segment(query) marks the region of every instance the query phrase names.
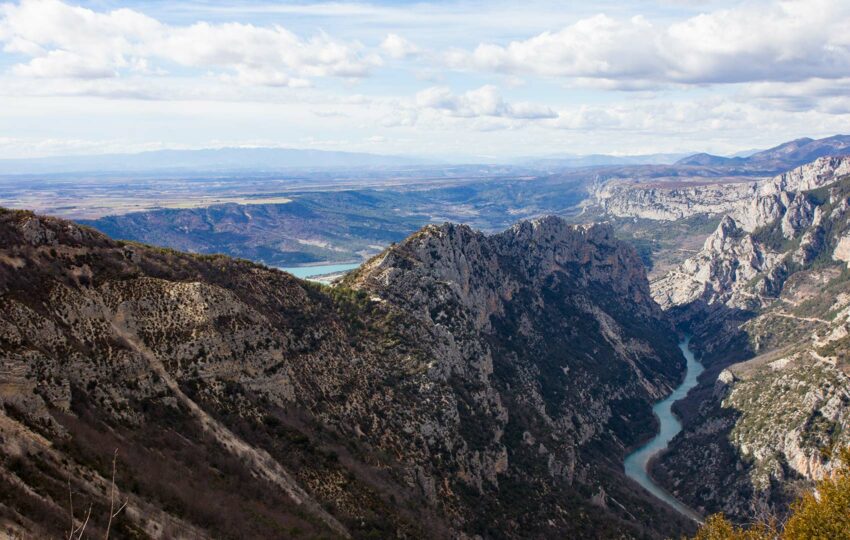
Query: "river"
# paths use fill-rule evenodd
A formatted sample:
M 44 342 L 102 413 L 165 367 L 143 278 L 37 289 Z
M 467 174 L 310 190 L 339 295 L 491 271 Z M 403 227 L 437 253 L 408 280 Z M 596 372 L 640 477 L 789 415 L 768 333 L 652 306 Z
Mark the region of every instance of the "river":
M 697 384 L 697 379 L 704 369 L 702 365 L 696 361 L 693 354 L 689 348 L 690 335 L 678 344 L 687 361 L 687 372 L 683 382 L 670 396 L 654 405 L 653 410 L 660 423 L 660 429 L 657 435 L 644 445 L 627 456 L 624 463 L 626 474 L 637 482 L 653 495 L 679 512 L 701 523 L 701 518 L 652 480 L 647 471 L 648 462 L 652 456 L 665 449 L 670 441 L 682 428 L 681 423 L 671 410 L 673 403 L 685 397 L 689 390 Z

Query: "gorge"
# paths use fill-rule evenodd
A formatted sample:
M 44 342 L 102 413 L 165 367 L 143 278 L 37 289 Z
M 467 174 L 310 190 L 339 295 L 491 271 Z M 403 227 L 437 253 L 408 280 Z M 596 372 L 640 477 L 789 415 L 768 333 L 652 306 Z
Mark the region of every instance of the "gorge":
M 4 359 L 0 376 L 0 430 L 3 527 L 21 535 L 51 536 L 66 528 L 69 488 L 77 506 L 92 504 L 90 531 L 103 531 L 112 456 L 117 460 L 116 489 L 129 510 L 113 524 L 122 535 L 228 537 L 276 535 L 348 537 L 485 535 L 489 537 L 663 537 L 694 529 L 692 522 L 646 495 L 622 473 L 625 450 L 652 436 L 656 428 L 650 405 L 669 394 L 682 378 L 686 367 L 673 330 L 651 297 L 644 268 L 633 247 L 615 239 L 609 226 L 576 226 L 552 217 L 522 223 L 490 237 L 460 225 L 429 226 L 372 259 L 331 287 L 304 282 L 277 270 L 221 256 L 199 256 L 115 240 L 69 222 L 22 212 L 0 210 L 0 343 Z
M 850 384 L 847 347 L 850 328 L 850 159 L 825 157 L 769 179 L 753 182 L 739 200 L 713 205 L 715 191 L 646 189 L 602 223 L 575 223 L 579 216 L 524 219 L 494 234 L 450 222 L 424 225 L 328 284 L 306 281 L 269 266 L 222 255 L 188 253 L 109 237 L 90 227 L 25 211 L 0 210 L 0 519 L 5 530 L 20 536 L 55 536 L 67 529 L 66 500 L 92 507 L 91 531 L 103 532 L 114 456 L 117 492 L 129 511 L 114 524 L 120 536 L 241 538 L 246 536 L 450 538 L 590 537 L 663 538 L 694 532 L 697 518 L 721 511 L 739 523 L 765 512 L 782 517 L 794 495 L 839 467 L 831 451 L 850 445 Z M 262 216 L 261 232 L 275 225 L 273 206 L 256 213 L 229 207 L 225 213 L 228 232 Z M 660 252 L 652 238 L 675 242 L 705 237 L 697 249 L 666 250 L 671 260 L 648 271 Z M 315 272 L 350 270 L 344 264 L 297 269 L 316 280 Z M 205 223 L 217 213 L 191 212 L 192 219 Z M 332 197 L 347 204 L 360 198 L 341 192 Z M 671 214 L 688 208 L 696 213 L 669 220 Z M 148 223 L 139 215 L 126 223 Z
M 657 434 L 649 441 L 628 455 L 624 462 L 624 468 L 627 475 L 636 481 L 650 493 L 684 515 L 698 522 L 702 521 L 701 517 L 670 494 L 651 477 L 650 466 L 651 460 L 667 449 L 669 443 L 682 430 L 682 426 L 672 409 L 674 404 L 685 397 L 697 384 L 698 378 L 703 371 L 701 364 L 695 360 L 693 353 L 689 348 L 690 336 L 687 336 L 678 344 L 687 361 L 686 373 L 683 382 L 667 397 L 653 406 L 653 412 L 659 420 L 659 429 Z

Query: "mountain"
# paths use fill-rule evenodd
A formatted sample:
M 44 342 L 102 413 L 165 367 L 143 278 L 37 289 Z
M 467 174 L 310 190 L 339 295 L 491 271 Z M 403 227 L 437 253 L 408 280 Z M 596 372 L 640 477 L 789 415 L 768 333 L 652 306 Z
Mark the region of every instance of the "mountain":
M 717 166 L 736 165 L 745 163 L 747 158 L 737 157 L 726 157 L 718 156 L 706 153 L 698 153 L 693 155 L 683 158 L 675 162 L 676 165 L 685 166 Z
M 0 175 L 91 173 L 128 173 L 189 171 L 193 173 L 205 172 L 228 172 L 247 171 L 256 172 L 293 169 L 327 169 L 404 166 L 434 164 L 430 159 L 360 153 L 299 149 L 271 148 L 221 148 L 217 149 L 182 150 L 162 150 L 128 154 L 111 154 L 0 160 Z
M 698 154 L 677 162 L 677 167 L 682 168 L 682 179 L 620 178 L 597 183 L 592 190 L 592 204 L 606 217 L 634 217 L 653 220 L 677 220 L 700 216 L 720 216 L 746 205 L 751 201 L 768 174 L 781 176 L 788 171 L 801 170 L 821 157 L 841 158 L 850 153 L 850 136 L 836 136 L 823 140 L 799 139 L 756 154 L 748 158 L 723 158 L 706 154 Z M 701 177 L 686 175 L 688 169 L 711 174 Z
M 685 428 L 655 462 L 652 473 L 672 494 L 705 513 L 722 511 L 741 523 L 769 514 L 782 516 L 799 492 L 839 467 L 833 451 L 850 445 L 850 285 L 850 158 L 822 158 L 759 184 L 750 198 L 724 217 L 701 250 L 652 285 L 654 297 L 681 327 L 694 335 L 692 343 L 707 368 L 698 388 L 677 406 Z
M 727 211 L 716 231 L 706 240 L 701 251 L 683 263 L 681 268 L 653 284 L 653 295 L 666 310 L 682 306 L 710 310 L 720 307 L 748 311 L 762 308 L 764 298 L 772 299 L 788 275 L 788 259 L 804 265 L 809 263 L 821 235 L 816 229 L 825 216 L 819 214 L 821 201 L 813 194 L 837 183 L 850 174 L 850 158 L 823 158 L 753 186 L 748 195 L 733 203 L 715 209 Z M 796 251 L 792 253 L 787 251 L 793 247 Z
M 850 135 L 837 135 L 830 137 L 816 140 L 808 138 L 802 138 L 787 142 L 766 150 L 756 152 L 745 157 L 722 157 L 704 153 L 692 155 L 677 161 L 675 165 L 688 166 L 714 166 L 737 167 L 779 171 L 786 170 L 811 162 L 820 157 L 850 154 Z
M 683 158 L 686 154 L 678 153 L 656 153 L 658 154 L 635 155 L 628 155 L 622 156 L 598 154 L 582 155 L 556 155 L 545 157 L 527 158 L 516 160 L 517 164 L 538 168 L 574 168 L 619 165 L 669 165 Z
M 12 535 L 44 537 L 66 535 L 71 514 L 79 527 L 88 514 L 87 535 L 104 534 L 114 480 L 117 502 L 128 504 L 110 526 L 121 537 L 345 537 L 458 538 L 670 537 L 689 531 L 693 525 L 654 500 L 623 475 L 624 453 L 650 436 L 657 426 L 649 405 L 680 383 L 685 365 L 674 334 L 651 296 L 644 269 L 633 248 L 615 239 L 607 225 L 572 226 L 557 217 L 524 222 L 491 237 L 459 225 L 428 226 L 378 255 L 334 288 L 310 284 L 279 271 L 222 256 L 200 256 L 111 239 L 87 227 L 26 212 L 2 210 L 0 218 L 0 523 Z

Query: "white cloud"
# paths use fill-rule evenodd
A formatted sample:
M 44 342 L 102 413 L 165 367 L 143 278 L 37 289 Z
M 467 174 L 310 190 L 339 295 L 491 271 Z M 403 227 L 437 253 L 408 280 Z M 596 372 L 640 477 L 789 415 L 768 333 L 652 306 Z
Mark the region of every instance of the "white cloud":
M 212 24 L 201 22 L 186 26 L 167 25 L 136 11 L 124 9 L 103 13 L 69 5 L 58 0 L 23 0 L 18 4 L 0 5 L 0 40 L 6 50 L 30 56 L 31 60 L 14 66 L 11 71 L 18 76 L 50 78 L 108 78 L 157 64 L 206 71 L 217 71 L 244 84 L 279 86 L 303 86 L 308 77 L 363 77 L 382 62 L 376 54 L 364 54 L 362 45 L 356 42 L 341 42 L 321 33 L 306 40 L 279 26 L 263 27 L 239 23 Z
M 396 34 L 392 33 L 387 35 L 381 44 L 381 48 L 392 58 L 397 59 L 401 59 L 418 54 L 420 50 L 418 47 L 406 39 Z
M 784 0 L 777 2 L 749 3 L 737 8 L 720 10 L 671 23 L 659 25 L 641 16 L 623 20 L 601 15 L 581 19 L 557 32 L 544 32 L 525 40 L 515 41 L 508 44 L 482 43 L 473 50 L 455 49 L 446 54 L 446 61 L 451 67 L 514 74 L 531 74 L 552 77 L 580 78 L 698 84 L 773 80 L 778 81 L 804 80 L 811 77 L 834 78 L 850 75 L 850 38 L 846 31 L 850 18 L 850 4 L 844 0 Z
M 525 102 L 511 103 L 505 102 L 497 88 L 491 85 L 486 85 L 476 89 L 460 94 L 455 94 L 447 87 L 431 87 L 416 94 L 415 103 L 418 108 L 438 110 L 444 112 L 452 116 L 470 118 L 479 117 L 495 117 L 532 120 L 557 117 L 557 113 L 547 107 Z
M 838 79 L 823 79 L 817 78 L 799 82 L 789 83 L 764 82 L 745 85 L 735 97 L 739 100 L 745 102 L 757 102 L 778 111 L 791 112 L 817 111 L 828 114 L 845 114 L 850 112 L 850 77 Z
M 93 79 L 113 77 L 117 75 L 117 70 L 113 66 L 89 57 L 85 57 L 75 53 L 63 50 L 51 50 L 33 59 L 29 63 L 12 66 L 12 73 L 18 76 L 40 78 L 51 78 L 55 77 L 66 78 Z
M 62 152 L 60 138 L 88 153 L 100 145 L 131 150 L 157 140 L 168 147 L 213 145 L 216 140 L 264 142 L 294 146 L 320 143 L 329 148 L 408 153 L 530 154 L 566 149 L 571 153 L 694 150 L 720 151 L 769 146 L 783 139 L 845 132 L 850 118 L 850 3 L 846 0 L 718 0 L 708 4 L 691 0 L 609 0 L 565 6 L 550 0 L 531 0 L 526 3 L 474 0 L 397 6 L 342 2 L 308 3 L 243 2 L 227 5 L 209 2 L 144 3 L 85 1 L 86 8 L 74 7 L 71 0 L 0 0 L 0 135 L 19 139 L 23 125 L 29 138 L 5 147 L 7 156 L 31 146 L 40 153 Z M 122 4 L 145 7 L 114 9 L 102 7 Z M 39 136 L 50 143 L 38 150 Z M 393 69 L 381 69 L 385 59 Z

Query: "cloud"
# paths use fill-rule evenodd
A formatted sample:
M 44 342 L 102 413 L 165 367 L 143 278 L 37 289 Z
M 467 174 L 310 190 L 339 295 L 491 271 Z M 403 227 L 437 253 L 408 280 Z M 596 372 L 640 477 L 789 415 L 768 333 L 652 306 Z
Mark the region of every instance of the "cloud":
M 530 38 L 505 44 L 483 43 L 471 50 L 453 49 L 444 56 L 448 65 L 457 69 L 489 71 L 507 74 L 555 77 L 695 84 L 759 81 L 798 81 L 814 77 L 837 78 L 850 75 L 850 38 L 845 30 L 850 21 L 850 4 L 844 0 L 785 0 L 777 2 L 748 3 L 742 7 L 714 11 L 672 23 L 656 24 L 641 15 L 624 20 L 602 15 L 584 18 L 556 32 L 544 32 Z
M 491 85 L 486 85 L 476 89 L 460 94 L 455 94 L 447 87 L 440 86 L 428 88 L 416 94 L 415 103 L 418 108 L 435 110 L 443 112 L 451 116 L 467 118 L 486 117 L 494 117 L 529 120 L 552 118 L 558 117 L 556 112 L 547 107 L 525 102 L 511 103 L 505 102 L 497 88 Z
M 793 112 L 817 111 L 829 114 L 845 114 L 850 112 L 850 77 L 838 79 L 811 79 L 806 81 L 791 83 L 764 82 L 746 85 L 736 96 L 738 100 L 749 102 L 758 102 L 779 111 Z
M 150 70 L 150 66 L 160 64 L 162 69 L 190 69 L 201 73 L 216 72 L 242 84 L 276 86 L 304 86 L 308 78 L 321 77 L 355 78 L 367 76 L 382 61 L 378 55 L 364 53 L 364 47 L 356 42 L 343 42 L 321 34 L 305 39 L 280 26 L 265 27 L 239 23 L 212 24 L 204 22 L 183 26 L 169 25 L 130 9 L 120 9 L 103 13 L 69 5 L 58 0 L 23 0 L 18 4 L 0 4 L 0 39 L 5 51 L 26 55 L 31 60 L 13 66 L 12 73 L 19 76 L 46 78 L 112 78 L 131 71 Z
M 399 35 L 390 33 L 392 34 L 387 35 L 381 44 L 381 48 L 392 58 L 397 59 L 402 59 L 419 54 L 420 50 L 417 46 Z
M 108 63 L 103 62 L 71 52 L 62 50 L 51 50 L 25 64 L 19 64 L 12 67 L 12 73 L 18 76 L 38 78 L 50 78 L 54 77 L 86 79 L 93 79 L 113 77 L 117 75 L 117 69 Z

